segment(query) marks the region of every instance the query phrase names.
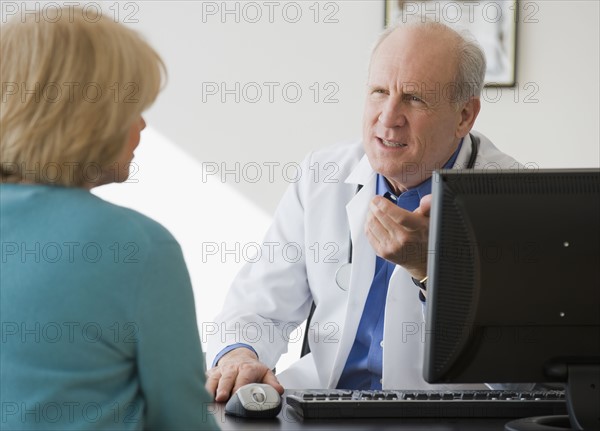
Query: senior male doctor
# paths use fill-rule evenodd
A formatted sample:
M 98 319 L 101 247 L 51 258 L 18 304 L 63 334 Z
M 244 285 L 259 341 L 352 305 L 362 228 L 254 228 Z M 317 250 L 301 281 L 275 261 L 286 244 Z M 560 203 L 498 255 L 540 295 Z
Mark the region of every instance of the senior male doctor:
M 485 57 L 478 45 L 441 23 L 416 21 L 385 31 L 373 50 L 368 79 L 362 141 L 313 152 L 303 161 L 303 178 L 286 190 L 263 244 L 299 244 L 303 255 L 286 259 L 263 250 L 260 261 L 246 264 L 234 281 L 216 321 L 217 330 L 208 332 L 208 356 L 207 389 L 223 402 L 242 385 L 252 382 L 269 383 L 282 393 L 284 386 L 290 388 L 417 389 L 429 386 L 422 378 L 423 339 L 425 335 L 423 308 L 426 283 L 429 216 L 432 171 L 441 168 L 492 167 L 504 169 L 519 167 L 515 160 L 499 151 L 485 136 L 470 131 L 480 110 L 480 96 L 485 70 Z M 313 301 L 316 306 L 309 331 L 310 352 L 276 377 L 272 371 L 281 354 L 286 352 L 290 329 L 306 320 Z M 350 260 L 347 284 L 335 274 Z

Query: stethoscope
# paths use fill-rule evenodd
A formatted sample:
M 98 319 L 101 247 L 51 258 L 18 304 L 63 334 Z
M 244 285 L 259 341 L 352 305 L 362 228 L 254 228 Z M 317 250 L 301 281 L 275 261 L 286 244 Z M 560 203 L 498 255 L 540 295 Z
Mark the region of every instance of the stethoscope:
M 335 276 L 335 281 L 337 285 L 341 290 L 346 291 L 349 289 L 352 265 L 352 255 L 353 245 L 351 235 L 349 235 L 349 245 L 348 260 L 337 269 Z M 478 155 L 479 147 L 479 140 L 480 139 L 469 133 L 471 140 L 471 153 L 465 169 L 471 169 L 475 166 L 475 161 Z M 355 195 L 360 191 L 363 185 L 358 184 Z

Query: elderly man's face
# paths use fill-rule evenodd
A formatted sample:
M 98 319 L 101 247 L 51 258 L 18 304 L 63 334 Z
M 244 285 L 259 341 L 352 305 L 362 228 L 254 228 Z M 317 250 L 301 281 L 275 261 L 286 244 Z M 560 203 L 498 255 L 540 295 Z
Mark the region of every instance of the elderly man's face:
M 463 126 L 464 113 L 452 103 L 454 78 L 457 64 L 453 48 L 455 40 L 442 32 L 426 31 L 417 28 L 397 29 L 383 41 L 373 56 L 370 69 L 363 127 L 363 141 L 366 153 L 374 170 L 385 176 L 398 192 L 417 185 L 428 178 L 433 170 L 444 165 L 456 149 L 460 140 L 469 130 Z

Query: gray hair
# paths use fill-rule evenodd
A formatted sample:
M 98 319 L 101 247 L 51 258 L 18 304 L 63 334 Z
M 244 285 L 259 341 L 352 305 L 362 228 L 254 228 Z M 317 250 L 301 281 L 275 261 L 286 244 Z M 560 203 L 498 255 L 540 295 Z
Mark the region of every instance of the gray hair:
M 443 23 L 431 19 L 427 17 L 404 17 L 396 23 L 390 26 L 380 34 L 371 52 L 371 59 L 381 44 L 391 33 L 400 28 L 420 28 L 430 30 L 444 31 L 453 35 L 458 41 L 456 46 L 457 62 L 458 66 L 454 80 L 455 87 L 452 93 L 451 101 L 456 104 L 464 103 L 473 97 L 480 97 L 484 82 L 486 67 L 486 60 L 485 55 L 480 45 L 470 31 L 463 29 L 458 31 Z

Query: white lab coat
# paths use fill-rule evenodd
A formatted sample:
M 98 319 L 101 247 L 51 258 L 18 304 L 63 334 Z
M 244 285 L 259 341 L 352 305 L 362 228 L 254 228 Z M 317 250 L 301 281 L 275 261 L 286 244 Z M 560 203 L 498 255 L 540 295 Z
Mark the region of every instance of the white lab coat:
M 219 351 L 231 344 L 239 342 L 252 345 L 263 363 L 273 368 L 281 354 L 286 353 L 288 341 L 302 343 L 302 337 L 289 340 L 291 331 L 306 319 L 313 299 L 317 305 L 309 331 L 310 354 L 299 360 L 277 377 L 286 388 L 335 388 L 339 379 L 354 341 L 374 273 L 376 256 L 364 233 L 368 205 L 376 193 L 376 174 L 371 167 L 359 141 L 349 145 L 340 145 L 312 153 L 302 163 L 302 178 L 287 189 L 276 211 L 273 223 L 266 235 L 261 256 L 255 263 L 246 263 L 229 290 L 222 312 L 216 317 L 214 326 L 206 326 L 204 335 L 208 340 L 207 358 L 209 365 Z M 383 388 L 416 389 L 429 387 L 422 376 L 424 321 L 417 288 L 406 271 L 397 265 L 390 279 L 386 302 L 383 347 Z M 519 166 L 515 160 L 496 149 L 490 141 L 479 133 L 472 132 L 481 139 L 475 168 L 498 169 L 513 169 Z M 336 270 L 348 260 L 349 234 L 353 244 L 352 272 L 348 291 L 341 290 L 335 282 Z M 471 139 L 467 136 L 457 157 L 455 168 L 465 167 L 471 153 Z M 356 194 L 357 184 L 363 184 L 362 189 Z

